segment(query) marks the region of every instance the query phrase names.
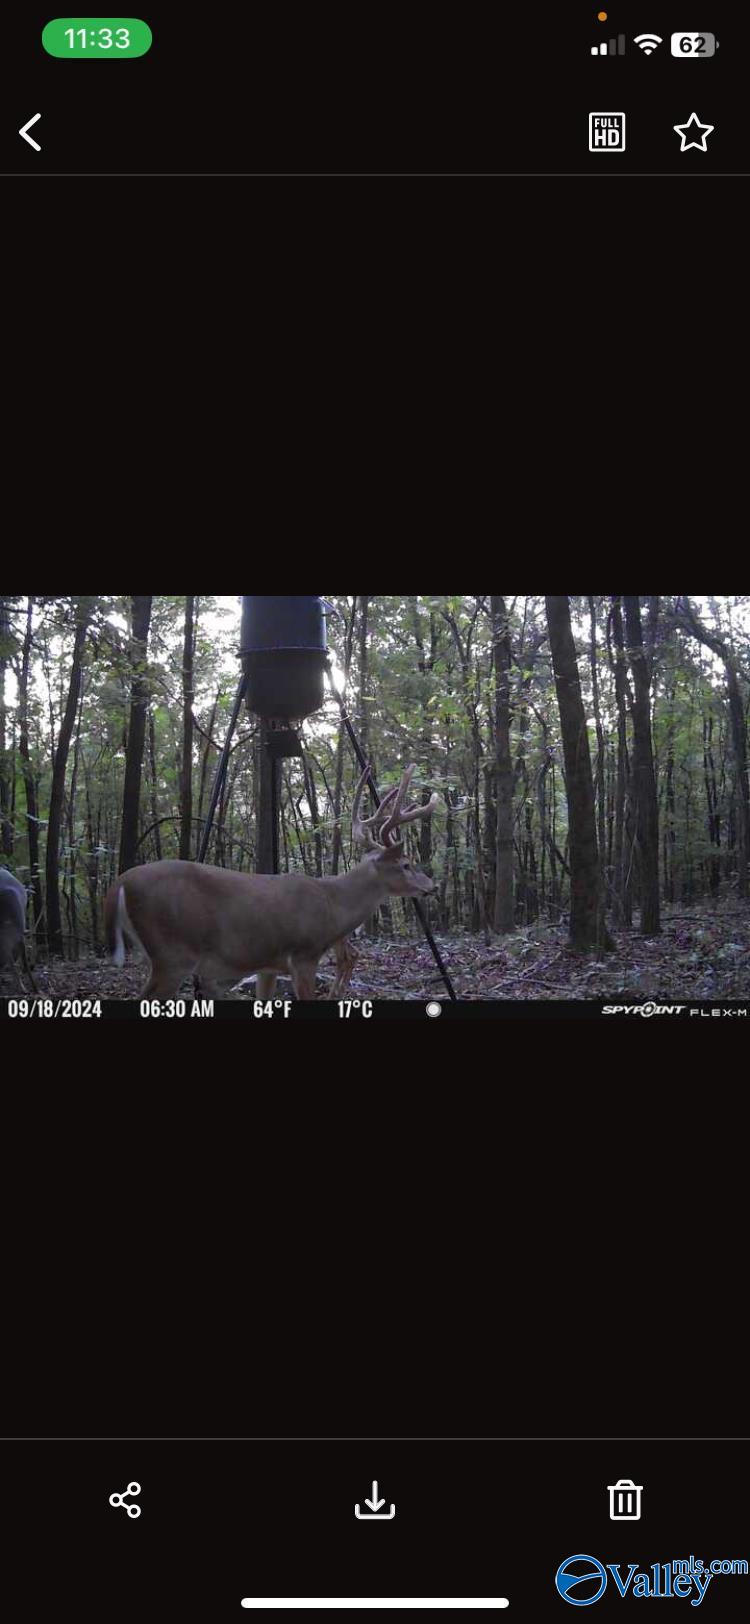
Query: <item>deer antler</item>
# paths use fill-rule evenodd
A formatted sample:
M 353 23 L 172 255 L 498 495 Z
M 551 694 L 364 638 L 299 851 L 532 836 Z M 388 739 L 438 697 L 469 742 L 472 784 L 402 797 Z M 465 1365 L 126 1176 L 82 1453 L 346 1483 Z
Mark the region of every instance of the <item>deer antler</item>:
M 355 843 L 362 845 L 369 849 L 377 849 L 379 844 L 373 833 L 387 814 L 389 806 L 397 793 L 398 785 L 384 797 L 374 815 L 368 818 L 363 818 L 358 814 L 364 788 L 367 781 L 371 776 L 371 765 L 367 765 L 358 783 L 352 810 L 352 833 Z
M 416 767 L 413 763 L 405 771 L 395 793 L 395 800 L 389 810 L 387 820 L 380 832 L 381 843 L 385 847 L 391 847 L 397 844 L 391 837 L 394 831 L 409 822 L 430 817 L 438 804 L 440 798 L 434 792 L 428 803 L 404 808 L 403 803 Z M 385 799 L 391 800 L 394 792 Z M 381 804 L 381 812 L 386 801 Z
M 367 818 L 361 817 L 359 811 L 363 789 L 372 772 L 369 765 L 362 774 L 356 790 L 352 813 L 352 832 L 354 841 L 370 850 L 389 849 L 398 843 L 390 838 L 396 829 L 409 822 L 431 816 L 439 802 L 438 794 L 433 794 L 428 804 L 403 808 L 403 801 L 416 768 L 413 763 L 405 771 L 399 783 L 385 795 L 375 813 Z

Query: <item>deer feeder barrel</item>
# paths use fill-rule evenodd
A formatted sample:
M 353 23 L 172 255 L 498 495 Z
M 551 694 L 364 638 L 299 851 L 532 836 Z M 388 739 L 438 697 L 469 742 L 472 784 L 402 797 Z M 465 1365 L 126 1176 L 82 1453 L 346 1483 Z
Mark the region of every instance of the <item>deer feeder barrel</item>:
M 327 643 L 323 599 L 311 596 L 244 596 L 243 601 L 240 659 L 248 678 L 247 708 L 264 718 L 287 722 L 300 721 L 322 707 L 324 700 L 324 674 L 327 657 Z

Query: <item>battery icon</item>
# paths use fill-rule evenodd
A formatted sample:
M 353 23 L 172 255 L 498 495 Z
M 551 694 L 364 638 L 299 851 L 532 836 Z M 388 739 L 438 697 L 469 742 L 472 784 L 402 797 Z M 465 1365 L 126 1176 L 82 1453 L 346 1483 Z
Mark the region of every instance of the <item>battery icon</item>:
M 695 59 L 713 57 L 716 53 L 719 43 L 713 33 L 690 33 L 683 32 L 671 34 L 671 53 L 673 57 Z

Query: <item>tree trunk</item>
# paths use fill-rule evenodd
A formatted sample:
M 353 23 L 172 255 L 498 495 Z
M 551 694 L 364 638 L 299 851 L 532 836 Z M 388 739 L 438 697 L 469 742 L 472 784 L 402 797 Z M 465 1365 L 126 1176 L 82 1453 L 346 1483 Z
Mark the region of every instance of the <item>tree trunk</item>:
M 504 596 L 490 596 L 495 680 L 495 774 L 497 801 L 496 825 L 494 930 L 500 935 L 513 931 L 515 921 L 513 882 L 512 773 L 510 731 L 510 681 L 511 647 L 508 615 Z
M 737 676 L 734 666 L 727 661 L 726 668 L 730 715 L 735 761 L 736 785 L 738 793 L 740 814 L 739 826 L 738 879 L 738 895 L 744 899 L 748 898 L 748 855 L 750 851 L 750 784 L 748 778 L 748 766 L 744 709 Z
M 487 894 L 485 870 L 485 857 L 480 795 L 480 784 L 482 780 L 482 746 L 479 722 L 477 715 L 473 743 L 473 818 L 475 835 L 477 908 L 478 918 L 473 928 L 481 928 L 488 946 L 491 940 L 490 923 L 487 908 Z M 477 708 L 481 702 L 479 672 L 477 672 Z
M 548 626 L 560 719 L 565 763 L 569 818 L 571 890 L 570 939 L 575 951 L 610 949 L 612 945 L 604 922 L 603 903 L 600 892 L 593 784 L 587 731 L 567 596 L 546 596 Z
M 303 762 L 306 792 L 311 814 L 315 859 L 315 877 L 322 877 L 323 872 L 322 859 L 322 844 L 317 793 L 312 764 L 309 756 L 305 755 Z
M 715 652 L 723 662 L 725 668 L 735 766 L 735 778 L 739 807 L 738 871 L 738 894 L 745 900 L 748 896 L 748 861 L 750 854 L 750 781 L 748 777 L 748 765 L 746 727 L 743 702 L 739 683 L 736 660 L 732 649 L 720 634 L 709 631 L 700 620 L 688 597 L 678 599 L 678 618 L 684 629 Z
M 340 720 L 337 739 L 335 766 L 335 781 L 333 805 L 334 821 L 331 866 L 331 872 L 334 876 L 338 875 L 343 846 L 341 827 L 341 819 L 343 796 L 344 755 L 344 744 L 345 730 L 343 720 Z
M 216 819 L 216 861 L 219 867 L 231 867 L 231 840 L 229 854 L 227 850 L 227 820 L 231 806 L 239 768 L 238 763 L 225 777 L 221 790 Z M 275 860 L 278 865 L 278 824 L 276 834 Z
M 149 755 L 150 773 L 150 792 L 152 815 L 154 826 L 154 839 L 155 859 L 159 862 L 162 858 L 162 853 L 160 831 L 160 821 L 158 807 L 158 795 L 155 736 L 155 723 L 153 709 L 149 709 L 148 722 Z
M 364 596 L 360 599 L 359 652 L 359 738 L 364 755 L 369 761 L 369 697 L 367 690 L 369 671 L 368 646 L 368 626 L 369 596 Z
M 666 813 L 663 841 L 664 857 L 664 894 L 666 902 L 675 903 L 675 847 L 676 843 L 674 771 L 675 767 L 674 747 L 675 725 L 674 712 L 675 688 L 668 695 L 669 713 L 667 723 L 666 766 L 666 791 L 665 795 Z
M 70 956 L 75 960 L 79 959 L 78 909 L 77 886 L 77 849 L 75 821 L 79 763 L 81 752 L 81 737 L 84 691 L 85 684 L 82 678 L 77 714 L 77 720 L 70 788 L 67 800 L 67 815 L 70 883 L 69 892 L 69 914 L 72 951 Z
M 10 813 L 11 787 L 12 780 L 7 745 L 5 675 L 9 656 L 11 651 L 10 626 L 8 611 L 9 599 L 0 597 L 0 850 L 4 856 L 9 857 L 13 854 L 13 826 Z
M 63 942 L 59 887 L 59 852 L 63 813 L 65 778 L 71 737 L 78 707 L 82 676 L 82 657 L 93 606 L 93 598 L 80 598 L 75 602 L 76 624 L 69 689 L 54 758 L 52 777 L 47 835 L 46 876 L 47 937 L 50 954 L 63 955 Z
M 590 656 L 592 683 L 592 695 L 597 738 L 596 781 L 597 823 L 597 833 L 602 894 L 606 897 L 606 826 L 605 803 L 605 763 L 606 755 L 604 734 L 602 724 L 599 691 L 597 646 L 596 641 L 596 609 L 594 595 L 588 597 L 590 619 Z
M 90 777 L 84 749 L 83 758 L 83 769 L 86 811 L 86 856 L 85 865 L 89 899 L 90 916 L 91 920 L 92 951 L 96 954 L 99 950 L 98 883 L 99 856 L 98 849 L 99 842 L 94 830 L 91 796 Z
M 450 928 L 451 922 L 448 888 L 451 880 L 455 875 L 456 866 L 453 811 L 454 803 L 454 791 L 446 785 L 444 792 L 447 813 L 446 826 L 446 850 L 439 895 L 439 904 L 438 908 L 441 927 L 445 932 Z
M 149 595 L 131 598 L 132 612 L 131 662 L 132 670 L 130 717 L 127 743 L 119 866 L 121 873 L 134 866 L 137 852 L 141 781 L 149 691 L 147 671 L 148 641 L 153 598 Z
M 713 896 L 719 891 L 721 866 L 721 822 L 718 803 L 718 793 L 713 748 L 713 716 L 703 717 L 703 760 L 707 810 L 707 823 L 710 847 L 709 872 L 709 887 Z
M 521 806 L 519 811 L 523 813 L 523 829 L 519 821 L 519 836 L 518 843 L 521 878 L 519 893 L 522 904 L 522 922 L 528 926 L 538 917 L 538 901 L 536 871 L 536 858 L 533 831 L 533 807 L 529 792 L 528 757 L 528 702 L 527 697 L 530 677 L 524 677 L 521 682 L 517 712 L 518 726 L 518 746 L 516 756 L 515 781 L 521 785 Z M 519 898 L 515 906 L 518 913 Z
M 364 755 L 371 767 L 374 780 L 377 781 L 377 767 L 370 745 L 370 726 L 368 686 L 369 674 L 368 628 L 370 596 L 360 596 L 360 616 L 358 640 L 359 666 L 359 698 L 358 711 L 360 744 Z M 364 926 L 365 935 L 377 940 L 380 930 L 380 910 L 376 910 Z
M 496 898 L 496 877 L 497 805 L 495 789 L 496 766 L 494 758 L 485 763 L 483 768 L 484 784 L 484 816 L 483 841 L 487 859 L 487 902 L 488 916 L 494 927 Z
M 616 774 L 613 875 L 613 916 L 617 924 L 630 928 L 632 923 L 632 894 L 630 852 L 628 846 L 627 812 L 630 772 L 627 737 L 627 712 L 628 686 L 622 618 L 621 597 L 612 596 L 611 622 L 615 646 L 614 655 L 610 647 L 610 660 L 614 673 L 618 726 L 617 770 Z
M 430 780 L 432 768 L 431 752 L 432 730 L 432 715 L 429 705 L 430 695 L 428 677 L 433 672 L 438 643 L 438 626 L 434 611 L 430 610 L 430 647 L 427 651 L 422 633 L 417 598 L 410 598 L 414 635 L 418 653 L 418 668 L 420 673 L 421 743 L 420 770 Z M 428 874 L 432 876 L 432 823 L 430 817 L 419 822 L 418 831 L 420 867 Z M 431 795 L 430 783 L 425 783 L 422 792 L 422 804 L 427 806 Z
M 179 856 L 183 860 L 189 860 L 191 855 L 192 817 L 193 722 L 194 684 L 195 620 L 196 598 L 186 596 L 185 609 L 183 653 L 183 711 L 182 766 L 180 789 L 180 810 L 181 814 Z
M 197 835 L 200 842 L 203 834 L 203 813 L 207 775 L 209 752 L 212 748 L 212 743 L 218 706 L 221 696 L 221 689 L 213 704 L 206 731 L 207 735 L 201 755 L 201 764 L 197 821 Z
M 310 874 L 310 867 L 305 834 L 304 818 L 301 811 L 301 795 L 295 796 L 288 767 L 284 774 L 285 786 L 303 871 L 306 875 Z
M 650 706 L 651 673 L 644 648 L 639 600 L 638 596 L 624 596 L 629 663 L 632 671 L 634 692 L 632 706 L 633 728 L 633 778 L 635 813 L 635 845 L 639 868 L 641 912 L 641 933 L 647 937 L 660 935 L 658 810 L 652 744 Z
M 334 876 L 338 874 L 343 847 L 341 821 L 343 795 L 344 755 L 346 732 L 344 722 L 340 719 L 337 739 L 334 801 L 333 805 L 334 821 L 331 872 Z M 346 701 L 351 663 L 358 599 L 353 594 L 350 618 L 345 628 L 344 663 L 344 685 L 342 698 Z
M 28 599 L 26 629 L 23 646 L 19 688 L 19 747 L 25 791 L 27 834 L 30 876 L 33 893 L 33 909 L 35 942 L 39 940 L 44 912 L 44 906 L 39 863 L 39 830 L 38 805 L 34 775 L 30 757 L 28 708 L 29 700 L 29 676 L 32 636 L 32 622 L 34 599 L 31 595 Z

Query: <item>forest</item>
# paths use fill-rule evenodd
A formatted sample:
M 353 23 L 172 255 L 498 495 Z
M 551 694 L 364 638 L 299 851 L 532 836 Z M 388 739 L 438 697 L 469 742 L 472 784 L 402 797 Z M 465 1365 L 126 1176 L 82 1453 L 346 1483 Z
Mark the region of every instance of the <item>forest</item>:
M 432 882 L 421 905 L 456 998 L 463 1000 L 739 1000 L 748 998 L 750 795 L 747 734 L 750 697 L 750 598 L 697 596 L 398 596 L 324 597 L 330 663 L 323 704 L 300 724 L 301 753 L 277 763 L 278 873 L 341 880 L 364 856 L 351 837 L 363 760 L 386 804 L 401 806 L 403 773 L 412 763 L 410 827 L 397 829 L 403 860 Z M 25 892 L 27 966 L 40 993 L 137 999 L 148 968 L 136 951 L 113 964 L 105 932 L 104 898 L 119 874 L 174 858 L 195 865 L 207 840 L 206 863 L 238 875 L 268 874 L 265 724 L 244 706 L 234 730 L 214 818 L 207 814 L 240 678 L 240 599 L 228 597 L 0 596 L 0 918 L 0 994 L 14 995 L 19 965 L 7 923 L 12 875 Z M 408 891 L 382 896 L 371 915 L 352 925 L 345 948 L 323 954 L 310 996 L 329 999 L 344 983 L 352 994 L 378 999 L 443 999 L 447 988 Z M 363 833 L 382 868 L 381 823 L 371 816 Z M 254 997 L 253 984 L 238 977 L 233 997 Z

